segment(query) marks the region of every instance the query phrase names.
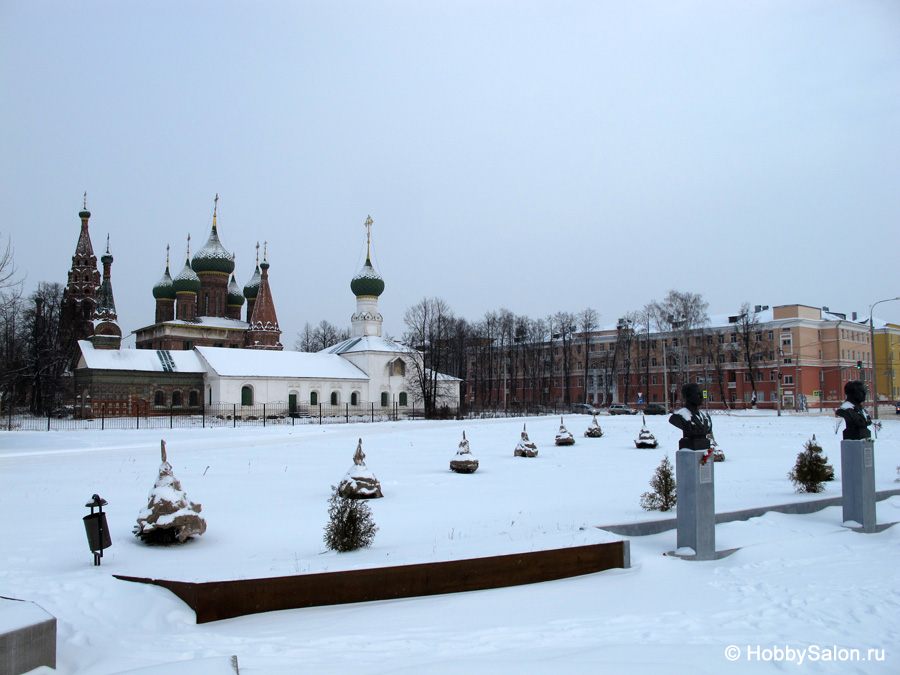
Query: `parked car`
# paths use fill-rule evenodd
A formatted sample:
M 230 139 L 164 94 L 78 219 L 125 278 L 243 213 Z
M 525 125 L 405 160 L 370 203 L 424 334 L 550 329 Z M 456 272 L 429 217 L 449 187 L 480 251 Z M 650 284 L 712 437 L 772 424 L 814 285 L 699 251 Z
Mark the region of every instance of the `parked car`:
M 900 414 L 900 402 L 899 400 L 896 404 L 896 414 Z
M 585 414 L 599 414 L 600 410 L 588 404 L 580 403 L 573 405 L 572 410 L 574 413 Z
M 666 410 L 662 405 L 654 403 L 646 405 L 642 412 L 646 415 L 662 415 L 666 414 Z
M 636 415 L 638 411 L 624 404 L 610 404 L 608 411 L 610 415 Z

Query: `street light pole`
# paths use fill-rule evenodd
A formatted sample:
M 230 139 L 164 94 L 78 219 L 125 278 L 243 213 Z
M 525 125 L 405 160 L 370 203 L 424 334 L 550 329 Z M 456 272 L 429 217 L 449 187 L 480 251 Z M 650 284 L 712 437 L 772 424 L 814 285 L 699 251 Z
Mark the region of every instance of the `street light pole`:
M 879 420 L 878 407 L 877 374 L 875 356 L 874 333 L 874 309 L 876 305 L 884 302 L 900 300 L 900 296 L 893 298 L 880 300 L 870 306 L 870 347 L 872 374 L 873 398 L 874 418 Z

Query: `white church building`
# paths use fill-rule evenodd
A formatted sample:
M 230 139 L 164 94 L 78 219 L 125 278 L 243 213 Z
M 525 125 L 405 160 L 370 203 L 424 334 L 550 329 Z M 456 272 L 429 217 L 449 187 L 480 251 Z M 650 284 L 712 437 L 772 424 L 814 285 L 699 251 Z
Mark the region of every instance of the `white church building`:
M 189 353 L 156 349 L 156 358 L 148 358 L 148 350 L 120 350 L 98 349 L 89 341 L 80 341 L 81 355 L 76 375 L 112 388 L 125 381 L 142 382 L 141 391 L 129 393 L 150 400 L 148 413 L 167 411 L 173 406 L 196 408 L 200 406 L 267 406 L 293 412 L 310 411 L 319 406 L 364 407 L 367 411 L 422 406 L 414 374 L 420 370 L 422 354 L 381 335 L 383 319 L 378 310 L 378 299 L 385 287 L 384 280 L 373 267 L 368 250 L 365 264 L 349 285 L 356 298 L 356 311 L 351 318 L 351 338 L 317 353 L 196 346 Z M 439 375 L 440 404 L 453 409 L 459 406 L 459 379 L 449 376 Z M 122 403 L 120 415 L 135 409 L 134 405 Z M 171 382 L 180 382 L 173 391 Z

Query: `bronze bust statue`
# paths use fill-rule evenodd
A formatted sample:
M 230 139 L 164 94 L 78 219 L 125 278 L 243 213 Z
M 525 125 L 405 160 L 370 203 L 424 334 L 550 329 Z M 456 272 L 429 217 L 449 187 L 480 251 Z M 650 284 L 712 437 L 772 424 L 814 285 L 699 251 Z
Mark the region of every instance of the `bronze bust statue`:
M 846 383 L 844 390 L 846 401 L 835 410 L 835 415 L 845 419 L 846 425 L 843 434 L 843 440 L 862 440 L 871 438 L 871 432 L 868 427 L 872 422 L 871 418 L 862 405 L 867 396 L 866 386 L 860 381 L 855 380 Z
M 710 416 L 699 408 L 702 403 L 702 391 L 697 383 L 686 383 L 681 390 L 684 407 L 674 412 L 669 418 L 669 422 L 682 430 L 683 436 L 679 443 L 679 449 L 704 450 L 709 450 L 711 445 L 707 435 L 712 431 L 712 424 Z

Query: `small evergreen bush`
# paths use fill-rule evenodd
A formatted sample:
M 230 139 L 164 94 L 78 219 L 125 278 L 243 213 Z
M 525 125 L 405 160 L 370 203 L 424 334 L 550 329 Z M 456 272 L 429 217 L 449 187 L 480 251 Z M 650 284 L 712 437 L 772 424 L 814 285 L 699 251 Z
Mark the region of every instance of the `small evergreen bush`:
M 343 496 L 338 491 L 337 487 L 332 486 L 332 495 L 329 500 L 329 506 L 328 511 L 329 521 L 325 529 L 324 540 L 329 550 L 340 552 L 347 552 L 370 546 L 378 529 L 373 520 L 371 510 L 366 501 Z
M 834 469 L 828 462 L 814 435 L 811 440 L 805 442 L 803 451 L 798 454 L 796 462 L 792 470 L 787 475 L 796 488 L 796 492 L 819 493 L 824 491 L 823 482 L 834 481 Z
M 653 477 L 650 481 L 650 485 L 654 490 L 643 493 L 640 500 L 641 507 L 647 510 L 653 510 L 668 511 L 675 507 L 677 498 L 676 483 L 673 467 L 667 454 L 656 470 Z

